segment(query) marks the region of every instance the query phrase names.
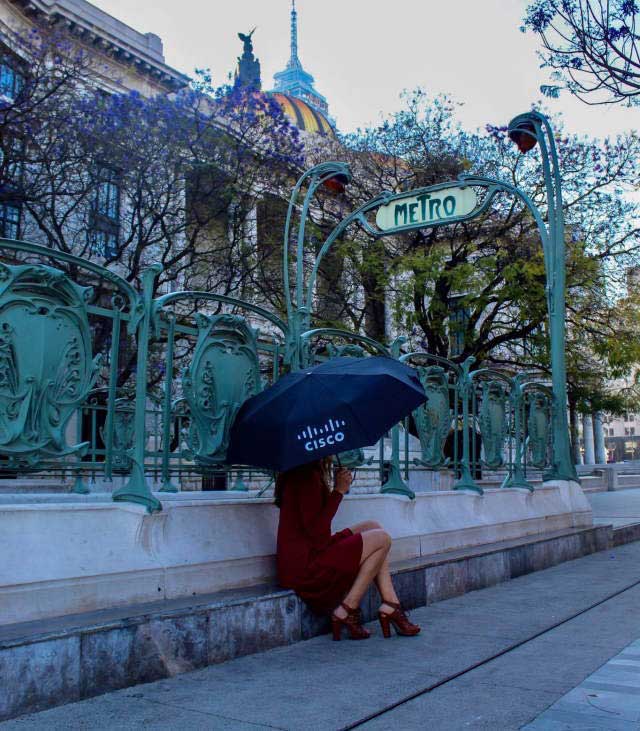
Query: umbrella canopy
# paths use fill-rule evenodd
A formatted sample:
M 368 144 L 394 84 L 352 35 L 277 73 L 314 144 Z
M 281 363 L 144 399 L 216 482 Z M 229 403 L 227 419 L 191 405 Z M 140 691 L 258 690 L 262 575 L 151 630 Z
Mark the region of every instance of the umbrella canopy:
M 272 386 L 244 403 L 233 425 L 227 459 L 229 463 L 245 464 L 280 471 L 330 455 L 374 444 L 395 424 L 427 399 L 415 369 L 388 357 L 376 356 L 364 358 L 335 358 L 315 367 L 303 369 L 286 375 Z

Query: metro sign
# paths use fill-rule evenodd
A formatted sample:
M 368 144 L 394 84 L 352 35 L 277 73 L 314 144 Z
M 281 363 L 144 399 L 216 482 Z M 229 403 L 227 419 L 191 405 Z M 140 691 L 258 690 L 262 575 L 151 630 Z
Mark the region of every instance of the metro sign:
M 376 214 L 376 224 L 383 232 L 442 224 L 469 216 L 477 207 L 477 197 L 475 191 L 470 187 L 462 187 L 456 186 L 436 190 L 432 189 L 411 192 L 402 196 L 398 196 L 379 208 Z

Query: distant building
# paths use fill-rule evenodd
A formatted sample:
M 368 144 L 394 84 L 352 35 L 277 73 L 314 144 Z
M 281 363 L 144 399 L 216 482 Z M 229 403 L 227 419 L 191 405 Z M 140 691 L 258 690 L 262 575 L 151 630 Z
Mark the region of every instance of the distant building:
M 147 97 L 157 93 L 174 91 L 188 84 L 188 77 L 167 65 L 164 57 L 162 41 L 156 34 L 139 32 L 88 2 L 83 0 L 0 0 L 0 43 L 20 54 L 20 48 L 15 44 L 19 33 L 30 30 L 36 20 L 51 25 L 61 24 L 80 42 L 105 59 L 105 67 L 112 73 L 105 73 L 103 79 L 95 79 L 98 84 L 101 80 L 111 91 L 136 90 Z M 5 90 L 12 72 L 4 67 L 0 72 L 1 85 Z
M 303 132 L 325 136 L 335 136 L 335 124 L 329 117 L 327 99 L 314 88 L 314 77 L 304 69 L 298 55 L 297 30 L 297 13 L 294 0 L 292 0 L 291 17 L 290 58 L 285 69 L 274 75 L 275 86 L 273 90 L 264 92 L 275 98 L 289 120 Z M 257 91 L 262 89 L 260 74 L 260 62 L 253 54 L 253 46 L 251 40 L 251 34 L 238 34 L 245 44 L 243 55 L 239 58 L 234 77 L 234 85 Z
M 297 12 L 295 6 L 295 0 L 292 0 L 291 15 L 290 48 L 290 57 L 285 69 L 274 75 L 275 86 L 272 92 L 281 104 L 286 113 L 291 116 L 287 104 L 293 104 L 294 108 L 295 121 L 300 127 L 299 114 L 304 117 L 306 105 L 310 110 L 313 118 L 312 128 L 315 124 L 320 135 L 330 133 L 325 127 L 334 127 L 329 117 L 329 111 L 327 99 L 315 89 L 313 76 L 304 69 L 298 55 L 297 28 Z M 304 128 L 308 130 L 310 120 L 303 119 Z M 302 100 L 304 106 L 299 105 L 296 100 Z

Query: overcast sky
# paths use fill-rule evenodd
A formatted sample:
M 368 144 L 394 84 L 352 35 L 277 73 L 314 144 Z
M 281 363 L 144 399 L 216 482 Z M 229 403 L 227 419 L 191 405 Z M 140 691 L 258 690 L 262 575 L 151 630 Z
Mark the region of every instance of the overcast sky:
M 536 55 L 537 38 L 519 31 L 526 0 L 306 0 L 297 0 L 299 35 L 299 55 L 306 70 L 315 76 L 317 90 L 327 97 L 331 113 L 342 132 L 379 121 L 381 116 L 400 108 L 399 92 L 420 86 L 432 93 L 446 92 L 463 104 L 458 116 L 467 129 L 483 128 L 486 123 L 502 124 L 540 98 L 539 86 L 549 80 Z M 255 25 L 254 50 L 261 62 L 263 88 L 272 89 L 273 72 L 283 69 L 289 56 L 289 0 L 93 0 L 95 5 L 142 32 L 153 32 L 162 37 L 167 64 L 190 74 L 195 67 L 210 67 L 216 85 L 225 83 L 243 47 L 236 32 L 249 32 Z M 599 136 L 640 128 L 640 108 L 590 107 L 565 94 L 558 100 L 546 100 L 547 109 L 563 111 L 568 131 Z

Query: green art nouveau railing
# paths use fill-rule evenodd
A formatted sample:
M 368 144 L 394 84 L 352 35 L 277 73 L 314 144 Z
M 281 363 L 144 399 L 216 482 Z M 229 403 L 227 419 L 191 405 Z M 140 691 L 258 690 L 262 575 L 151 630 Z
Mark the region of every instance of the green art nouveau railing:
M 305 274 L 305 225 L 313 197 L 321 184 L 344 185 L 351 174 L 343 162 L 322 163 L 303 174 L 292 192 L 285 228 L 283 280 L 286 299 L 286 320 L 250 302 L 200 290 L 157 294 L 160 265 L 152 265 L 143 272 L 139 289 L 118 274 L 85 259 L 25 242 L 0 239 L 0 477 L 38 472 L 73 474 L 75 493 L 88 492 L 92 481 L 120 481 L 112 499 L 142 504 L 150 511 L 162 509 L 159 494 L 176 491 L 193 474 L 202 480 L 225 478 L 231 490 L 244 491 L 256 475 L 247 466 L 226 464 L 230 427 L 243 402 L 285 373 L 334 356 L 363 357 L 377 353 L 400 359 L 418 370 L 428 400 L 376 446 L 340 455 L 342 463 L 377 474 L 382 492 L 414 497 L 408 484 L 411 473 L 451 471 L 454 489 L 483 493 L 483 476 L 502 474 L 502 487 L 532 490 L 531 472 L 544 471 L 549 478 L 573 479 L 566 428 L 566 385 L 564 381 L 564 290 L 564 270 L 560 181 L 552 134 L 544 116 L 534 113 L 515 119 L 512 134 L 534 136 L 551 160 L 542 159 L 549 202 L 549 226 L 524 192 L 494 179 L 466 178 L 403 194 L 382 193 L 341 220 L 320 248 L 308 278 Z M 461 364 L 424 352 L 412 352 L 403 336 L 387 344 L 341 329 L 312 327 L 315 286 L 321 263 L 335 241 L 354 223 L 375 237 L 469 219 L 486 211 L 497 194 L 516 195 L 530 208 L 539 228 L 547 266 L 550 321 L 552 336 L 552 386 L 535 374 L 513 373 L 475 366 L 472 358 Z M 441 210 L 448 216 L 419 221 Z M 294 217 L 300 219 L 293 237 Z
M 151 297 L 159 268 L 145 270 L 141 293 L 114 273 L 85 260 L 24 242 L 0 240 L 0 471 L 7 475 L 35 472 L 66 472 L 75 475 L 74 492 L 85 493 L 97 477 L 107 481 L 123 475 L 127 481 L 114 492 L 114 499 L 137 502 L 151 510 L 160 509 L 160 501 L 149 485 L 155 484 L 159 492 L 174 492 L 185 475 L 231 475 L 230 489 L 246 490 L 247 468 L 225 464 L 230 426 L 243 401 L 277 379 L 283 370 L 289 332 L 283 320 L 256 305 L 205 292 L 187 291 Z M 413 495 L 406 482 L 411 469 L 454 471 L 457 487 L 482 492 L 477 479 L 484 469 L 505 470 L 505 487 L 531 487 L 525 478 L 528 467 L 549 467 L 550 390 L 521 375 L 515 377 L 485 369 L 470 371 L 471 362 L 462 365 L 422 352 L 402 353 L 403 337 L 386 347 L 373 339 L 333 328 L 315 328 L 300 334 L 300 349 L 305 366 L 333 356 L 365 357 L 377 353 L 399 358 L 417 368 L 429 400 L 405 422 L 392 430 L 388 441 L 369 451 L 357 450 L 340 456 L 345 464 L 378 472 L 383 492 Z

